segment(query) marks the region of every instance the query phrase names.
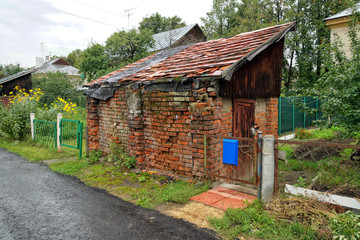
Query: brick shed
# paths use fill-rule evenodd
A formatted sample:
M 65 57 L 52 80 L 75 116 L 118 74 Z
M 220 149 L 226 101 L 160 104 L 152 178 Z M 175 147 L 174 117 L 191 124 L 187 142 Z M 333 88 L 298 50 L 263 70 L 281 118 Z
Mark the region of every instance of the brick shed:
M 222 138 L 227 137 L 252 137 L 250 128 L 255 127 L 267 134 L 277 135 L 278 117 L 278 98 L 280 94 L 284 39 L 286 33 L 295 27 L 295 23 L 288 23 L 241 34 L 236 36 L 167 49 L 119 69 L 89 83 L 89 88 L 85 93 L 87 97 L 87 121 L 90 150 L 100 150 L 106 154 L 110 152 L 110 145 L 114 143 L 123 144 L 128 153 L 136 157 L 139 168 L 149 168 L 172 171 L 178 174 L 200 178 L 204 177 L 204 158 L 209 168 L 215 168 L 222 163 Z M 207 142 L 206 157 L 204 150 L 204 134 Z

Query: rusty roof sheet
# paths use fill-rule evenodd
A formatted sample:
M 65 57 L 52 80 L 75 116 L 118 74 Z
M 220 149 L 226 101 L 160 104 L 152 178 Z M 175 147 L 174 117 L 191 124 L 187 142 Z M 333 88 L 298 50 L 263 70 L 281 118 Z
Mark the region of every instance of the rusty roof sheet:
M 96 83 L 100 84 L 105 81 L 113 82 L 146 81 L 151 81 L 160 79 L 181 77 L 186 78 L 208 76 L 217 76 L 229 79 L 235 69 L 245 61 L 249 61 L 262 51 L 267 48 L 270 44 L 283 38 L 286 33 L 295 27 L 295 23 L 289 23 L 240 34 L 233 37 L 214 40 L 203 42 L 188 46 L 176 48 L 178 50 L 167 49 L 147 57 L 97 79 L 87 85 L 92 85 Z

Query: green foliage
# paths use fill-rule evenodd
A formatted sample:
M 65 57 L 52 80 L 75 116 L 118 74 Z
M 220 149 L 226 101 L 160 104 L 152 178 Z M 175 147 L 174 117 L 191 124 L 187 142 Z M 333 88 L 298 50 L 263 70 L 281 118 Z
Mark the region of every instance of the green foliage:
M 103 154 L 101 151 L 93 150 L 92 150 L 90 154 L 91 155 L 86 158 L 86 159 L 90 165 L 91 164 L 98 163 Z
M 76 90 L 75 86 L 78 86 L 78 83 L 74 83 L 66 73 L 57 72 L 55 73 L 50 72 L 45 75 L 38 77 L 33 77 L 33 88 L 40 88 L 43 92 L 45 94 L 40 97 L 40 104 L 49 106 L 50 104 L 55 102 L 58 97 L 65 99 L 71 99 L 71 101 L 77 103 L 78 105 L 81 103 L 85 104 L 85 99 L 81 91 Z
M 149 30 L 154 34 L 186 26 L 185 22 L 183 22 L 181 18 L 177 16 L 169 17 L 164 17 L 162 16 L 157 12 L 148 17 L 143 18 L 141 22 L 139 24 L 139 30 L 141 31 L 145 30 Z
M 130 169 L 135 167 L 137 161 L 134 156 L 131 156 L 127 153 L 126 152 L 124 146 L 120 144 L 116 144 L 114 143 L 110 146 L 110 150 L 111 152 L 108 156 L 109 159 L 111 159 L 111 161 L 115 163 L 116 166 L 118 166 L 123 169 Z
M 330 221 L 330 225 L 333 235 L 333 239 L 342 239 L 351 240 L 360 239 L 360 216 L 349 211 L 338 215 L 337 218 L 332 218 Z
M 326 45 L 323 49 L 323 59 L 325 59 L 325 66 L 327 70 L 316 83 L 313 89 L 309 90 L 310 93 L 318 96 L 322 103 L 321 108 L 323 115 L 327 118 L 331 118 L 331 124 L 335 123 L 346 128 L 350 131 L 360 131 L 360 101 L 358 101 L 360 97 L 360 44 L 359 31 L 357 25 L 352 24 L 349 32 L 351 48 L 351 57 L 346 57 L 344 52 L 340 50 L 339 44 Z
M 79 49 L 77 49 L 69 53 L 67 57 L 63 59 L 71 65 L 74 66 L 74 67 L 79 69 L 80 68 L 80 64 L 83 51 Z
M 210 223 L 214 228 L 218 230 L 222 237 L 229 239 L 236 239 L 239 235 L 246 237 L 264 239 L 318 239 L 317 233 L 308 227 L 306 227 L 299 223 L 276 219 L 268 214 L 263 208 L 261 204 L 256 201 L 248 206 L 244 209 L 228 209 L 222 219 L 214 218 L 210 219 Z
M 22 71 L 27 70 L 23 67 L 20 67 L 22 66 L 18 63 L 14 64 L 0 64 L 0 79 L 7 76 L 15 74 Z
M 151 32 L 149 30 L 145 29 L 139 33 L 134 29 L 127 32 L 123 31 L 114 32 L 106 41 L 105 51 L 109 54 L 111 63 L 113 65 L 119 65 L 124 62 L 129 63 L 139 59 L 147 55 L 147 49 L 153 45 L 153 40 Z
M 296 128 L 295 134 L 295 138 L 300 139 L 308 139 L 312 138 L 312 134 L 313 135 L 311 131 L 306 129 L 300 128 Z
M 85 76 L 88 80 L 88 81 L 92 80 L 99 70 L 100 71 L 105 70 L 110 67 L 109 66 L 109 58 L 108 54 L 105 53 L 105 49 L 103 45 L 93 42 L 91 42 L 81 55 L 80 66 L 80 70 Z
M 16 140 L 21 140 L 28 136 L 30 132 L 30 113 L 36 112 L 38 105 L 39 97 L 42 93 L 40 91 L 36 91 L 31 94 L 27 93 L 23 90 L 17 87 L 10 95 L 10 103 L 7 107 L 0 104 L 0 114 L 1 118 L 0 125 L 0 136 L 10 138 Z

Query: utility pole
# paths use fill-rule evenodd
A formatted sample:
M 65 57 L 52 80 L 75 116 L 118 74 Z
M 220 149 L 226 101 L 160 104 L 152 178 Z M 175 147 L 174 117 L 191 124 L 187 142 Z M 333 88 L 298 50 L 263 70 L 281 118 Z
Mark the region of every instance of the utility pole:
M 130 16 L 135 13 L 130 13 L 130 11 L 135 9 L 138 7 L 136 7 L 129 9 L 125 10 L 125 13 L 127 13 L 128 21 L 128 32 L 130 29 Z

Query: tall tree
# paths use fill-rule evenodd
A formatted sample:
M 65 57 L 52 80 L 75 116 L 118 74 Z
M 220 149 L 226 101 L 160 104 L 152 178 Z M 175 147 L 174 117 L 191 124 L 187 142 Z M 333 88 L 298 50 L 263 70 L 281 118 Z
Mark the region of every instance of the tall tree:
M 142 20 L 139 24 L 139 29 L 140 31 L 147 30 L 151 30 L 153 34 L 154 34 L 174 29 L 186 26 L 185 22 L 179 17 L 175 15 L 176 16 L 170 17 L 165 17 L 161 16 L 157 11 L 156 13 L 151 15 L 150 17 L 146 17 L 142 19 Z
M 232 35 L 232 30 L 237 24 L 236 15 L 239 7 L 239 3 L 235 0 L 213 0 L 213 4 L 211 12 L 206 13 L 206 17 L 200 18 L 203 24 L 202 28 L 206 35 L 208 39 L 213 39 L 221 37 L 226 37 Z
M 65 59 L 69 64 L 77 68 L 80 68 L 80 64 L 83 50 L 77 49 L 69 53 Z
M 153 44 L 153 40 L 151 32 L 149 30 L 145 29 L 139 33 L 134 29 L 127 32 L 123 31 L 114 32 L 106 41 L 105 51 L 109 54 L 112 67 L 113 66 L 120 65 L 123 63 L 132 62 L 145 56 L 149 53 L 147 51 Z
M 0 78 L 1 78 L 18 73 L 19 72 L 26 70 L 24 67 L 23 67 L 18 63 L 14 64 L 7 64 L 1 65 L 0 63 Z
M 82 57 L 80 63 L 80 70 L 85 76 L 88 80 L 89 81 L 93 79 L 99 71 L 105 70 L 110 67 L 109 66 L 109 56 L 105 53 L 105 49 L 103 45 L 99 44 L 100 43 L 91 42 L 88 46 L 83 52 Z

